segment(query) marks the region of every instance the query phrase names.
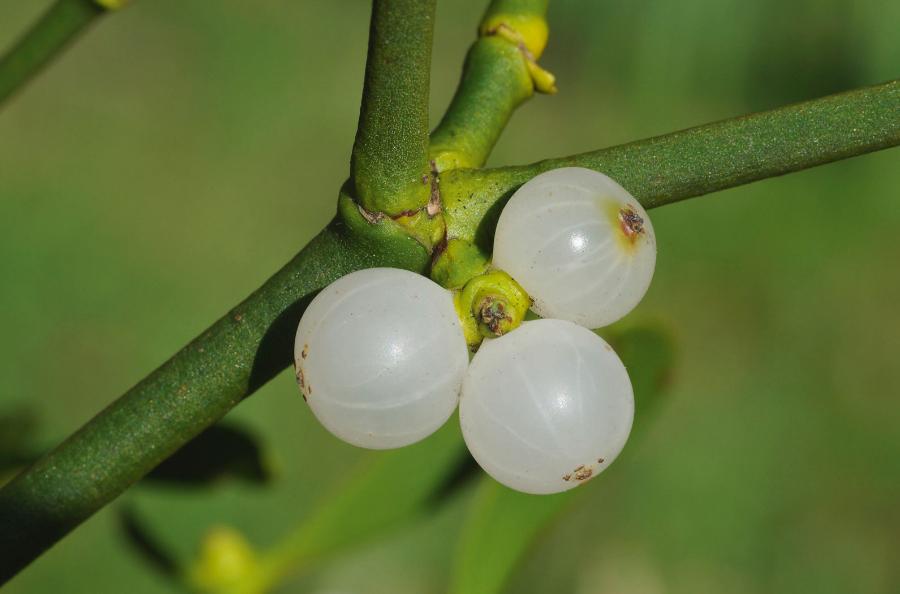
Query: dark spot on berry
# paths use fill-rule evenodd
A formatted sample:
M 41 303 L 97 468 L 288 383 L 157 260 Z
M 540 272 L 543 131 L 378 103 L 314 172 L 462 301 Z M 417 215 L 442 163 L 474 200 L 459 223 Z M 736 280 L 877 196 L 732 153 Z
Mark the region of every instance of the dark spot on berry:
M 642 217 L 629 206 L 625 206 L 619 210 L 618 217 L 620 227 L 627 238 L 634 242 L 644 230 L 644 221 Z
M 307 358 L 308 354 L 309 348 L 308 344 L 305 344 L 302 350 L 301 355 L 303 359 Z
M 593 474 L 593 469 L 580 464 L 574 471 L 574 478 L 579 481 L 583 481 L 589 479 Z
M 312 390 L 311 385 L 307 384 L 302 368 L 296 365 L 295 370 L 295 375 L 297 383 L 301 391 L 301 395 L 306 403 L 308 401 L 307 397 L 312 395 Z

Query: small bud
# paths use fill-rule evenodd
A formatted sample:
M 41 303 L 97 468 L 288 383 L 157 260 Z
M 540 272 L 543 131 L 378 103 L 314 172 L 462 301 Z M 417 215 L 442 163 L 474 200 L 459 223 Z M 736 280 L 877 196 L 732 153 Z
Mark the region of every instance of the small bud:
M 238 531 L 223 525 L 211 529 L 201 542 L 199 556 L 189 571 L 189 580 L 194 587 L 201 591 L 221 591 L 240 583 L 251 583 L 258 571 L 258 562 L 255 554 L 250 545 Z

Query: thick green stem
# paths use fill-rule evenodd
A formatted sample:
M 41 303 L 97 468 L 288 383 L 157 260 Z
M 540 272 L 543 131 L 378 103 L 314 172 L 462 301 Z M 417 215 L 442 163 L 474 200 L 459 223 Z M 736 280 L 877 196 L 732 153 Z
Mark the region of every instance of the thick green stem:
M 0 106 L 34 76 L 73 39 L 106 10 L 101 5 L 93 0 L 57 0 L 50 8 L 16 44 L 0 60 Z
M 611 176 L 638 198 L 647 209 L 689 198 L 871 152 L 900 144 L 900 80 L 886 83 L 711 124 L 611 148 L 519 166 L 485 170 L 460 170 L 443 173 L 441 183 L 448 238 L 474 242 L 489 253 L 493 228 L 502 206 L 515 189 L 539 173 L 560 167 L 577 166 L 593 169 Z
M 69 531 L 113 499 L 194 436 L 227 413 L 240 400 L 267 382 L 291 362 L 293 338 L 299 319 L 312 296 L 331 281 L 356 269 L 378 266 L 397 266 L 424 273 L 429 259 L 421 245 L 400 235 L 367 236 L 353 232 L 341 223 L 334 223 L 323 231 L 291 261 L 248 298 L 63 443 L 0 490 L 0 584 L 6 581 Z
M 425 206 L 430 196 L 430 168 L 428 162 L 428 111 L 430 68 L 434 20 L 435 0 L 375 0 L 373 4 L 368 55 L 359 124 L 351 161 L 351 170 L 356 200 L 370 212 L 394 215 L 417 210 Z
M 533 95 L 534 87 L 525 52 L 537 60 L 546 43 L 547 29 L 545 17 L 548 0 L 494 0 L 483 18 L 478 38 L 468 53 L 458 88 L 444 117 L 432 134 L 430 153 L 438 171 L 482 166 L 486 160 L 516 108 Z M 517 32 L 527 44 L 524 48 L 497 33 L 497 28 L 502 26 Z

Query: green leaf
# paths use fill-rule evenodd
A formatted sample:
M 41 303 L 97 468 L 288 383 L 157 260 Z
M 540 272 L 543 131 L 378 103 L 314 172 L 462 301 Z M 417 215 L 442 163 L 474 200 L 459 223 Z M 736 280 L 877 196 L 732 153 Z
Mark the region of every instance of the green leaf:
M 292 552 L 296 555 L 314 556 L 355 542 L 414 515 L 435 493 L 442 485 L 463 454 L 463 446 L 456 418 L 428 439 L 415 445 L 386 452 L 373 453 L 355 468 L 350 469 L 346 484 L 336 493 L 324 498 L 320 506 L 290 541 Z
M 118 510 L 118 526 L 126 543 L 130 546 L 132 551 L 142 558 L 148 565 L 161 574 L 170 578 L 176 578 L 178 574 L 177 562 L 174 557 L 158 540 L 146 522 L 132 507 L 127 506 Z
M 492 594 L 500 592 L 519 562 L 542 530 L 572 499 L 579 488 L 555 495 L 529 495 L 512 490 L 484 476 L 479 485 L 461 536 L 453 579 L 450 590 L 450 594 Z
M 6 477 L 10 476 L 39 457 L 40 450 L 33 444 L 37 426 L 37 418 L 32 410 L 25 408 L 17 408 L 0 413 L 0 485 L 4 482 Z
M 466 461 L 465 450 L 455 415 L 445 426 L 427 439 L 414 445 L 394 450 L 367 454 L 358 464 L 347 469 L 347 480 L 333 493 L 326 496 L 300 527 L 272 549 L 260 551 L 261 566 L 269 585 L 279 583 L 288 575 L 314 562 L 319 561 L 414 519 L 448 490 L 461 464 Z
M 450 590 L 450 594 L 496 594 L 502 591 L 518 564 L 552 520 L 562 513 L 574 498 L 585 489 L 597 488 L 597 479 L 585 484 L 593 487 L 583 487 L 553 495 L 529 495 L 511 490 L 484 476 L 476 493 L 460 539 L 455 568 Z M 646 414 L 658 404 L 660 394 L 671 372 L 674 356 L 671 342 L 665 333 L 653 326 L 633 326 L 621 329 L 613 328 L 603 332 L 604 336 L 616 350 L 629 370 L 635 392 L 636 410 L 635 433 L 640 434 L 646 424 Z M 624 463 L 621 457 L 616 464 Z
M 674 345 L 668 333 L 658 325 L 644 323 L 639 325 L 616 325 L 598 332 L 614 349 L 625 365 L 630 375 L 635 397 L 635 422 L 633 431 L 641 431 L 647 418 L 647 414 L 658 406 L 660 398 L 671 379 L 675 358 Z

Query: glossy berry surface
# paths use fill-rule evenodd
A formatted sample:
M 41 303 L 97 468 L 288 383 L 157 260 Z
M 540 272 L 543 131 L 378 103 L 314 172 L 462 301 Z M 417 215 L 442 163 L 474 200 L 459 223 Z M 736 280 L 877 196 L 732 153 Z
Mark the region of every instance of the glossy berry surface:
M 591 331 L 568 321 L 546 319 L 527 322 L 507 335 L 484 342 L 472 361 L 465 379 L 460 400 L 460 422 L 464 438 L 473 457 L 493 478 L 511 488 L 533 494 L 555 493 L 575 487 L 604 470 L 622 450 L 630 432 L 634 411 L 632 387 L 624 365 L 606 342 Z
M 516 191 L 502 211 L 497 224 L 494 243 L 493 265 L 505 271 L 521 284 L 534 300 L 532 309 L 542 317 L 564 319 L 589 328 L 599 328 L 615 322 L 631 311 L 645 295 L 653 275 L 656 257 L 656 243 L 653 228 L 646 212 L 636 199 L 612 179 L 600 173 L 582 168 L 560 168 L 538 175 Z
M 408 271 L 388 268 L 375 268 L 355 272 L 341 278 L 322 290 L 309 305 L 298 327 L 294 351 L 297 380 L 303 395 L 316 417 L 331 433 L 354 445 L 377 449 L 400 447 L 423 439 L 440 427 L 456 408 L 460 388 L 468 363 L 468 351 L 450 293 L 425 277 Z

